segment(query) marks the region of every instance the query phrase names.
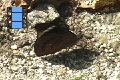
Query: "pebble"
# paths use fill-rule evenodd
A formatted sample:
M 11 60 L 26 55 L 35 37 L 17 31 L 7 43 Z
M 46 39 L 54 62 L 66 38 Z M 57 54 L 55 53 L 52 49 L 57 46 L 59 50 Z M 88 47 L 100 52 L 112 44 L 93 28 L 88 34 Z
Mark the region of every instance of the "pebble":
M 18 71 L 19 67 L 14 65 L 12 65 L 11 68 L 13 71 Z
M 95 45 L 97 48 L 100 44 L 99 43 L 95 43 Z
M 17 49 L 17 45 L 15 44 L 11 46 L 11 49 Z
M 18 59 L 17 58 L 13 58 L 11 61 L 12 65 L 13 64 L 17 63 Z
M 37 70 L 39 72 L 37 73 L 43 74 L 43 72 L 44 72 L 42 68 L 41 68 Z
M 113 52 L 113 48 L 112 48 L 108 50 L 110 51 L 108 52 Z
M 112 53 L 109 53 L 109 56 L 114 56 L 116 54 Z
M 67 73 L 72 74 L 73 71 L 72 70 L 68 70 Z
M 56 74 L 60 75 L 63 74 L 67 72 L 67 68 L 63 68 L 57 71 L 59 72 Z
M 102 47 L 106 47 L 107 46 L 104 42 L 102 46 Z
M 31 55 L 29 56 L 34 56 L 35 54 L 33 50 L 32 51 L 31 50 L 29 54 Z
M 13 50 L 13 53 L 17 54 L 19 51 L 17 50 Z
M 19 38 L 15 36 L 14 38 L 13 36 L 13 40 L 17 40 Z

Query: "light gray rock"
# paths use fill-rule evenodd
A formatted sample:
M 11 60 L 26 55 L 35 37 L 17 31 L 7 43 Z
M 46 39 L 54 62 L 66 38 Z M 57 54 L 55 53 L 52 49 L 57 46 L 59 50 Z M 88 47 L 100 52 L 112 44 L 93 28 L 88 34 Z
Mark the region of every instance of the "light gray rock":
M 11 68 L 13 71 L 16 71 L 20 68 L 18 66 L 12 65 Z
M 15 44 L 11 46 L 11 49 L 17 49 L 17 45 Z
M 49 4 L 38 4 L 38 5 L 34 10 L 29 13 L 28 12 L 27 18 L 28 16 L 28 26 L 29 24 L 32 28 L 33 27 L 37 24 L 43 23 L 47 23 L 51 22 L 55 19 L 59 17 L 59 14 L 53 5 Z

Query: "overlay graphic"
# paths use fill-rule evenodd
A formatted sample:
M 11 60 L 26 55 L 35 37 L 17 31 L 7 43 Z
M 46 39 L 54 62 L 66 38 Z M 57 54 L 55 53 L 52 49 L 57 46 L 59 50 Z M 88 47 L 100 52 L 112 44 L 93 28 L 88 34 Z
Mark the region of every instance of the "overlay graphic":
M 14 29 L 27 28 L 27 9 L 24 7 L 7 7 L 7 27 Z

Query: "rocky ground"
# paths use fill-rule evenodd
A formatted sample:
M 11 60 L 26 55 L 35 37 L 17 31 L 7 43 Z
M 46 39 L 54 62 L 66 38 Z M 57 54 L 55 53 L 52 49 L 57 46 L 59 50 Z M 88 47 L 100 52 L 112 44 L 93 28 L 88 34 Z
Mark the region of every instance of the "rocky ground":
M 36 39 L 36 31 L 32 28 L 29 27 L 24 29 L 7 29 L 5 26 L 1 29 L 0 34 L 0 48 L 1 46 L 0 53 L 0 80 L 120 80 L 120 35 L 119 37 L 120 31 L 120 7 L 119 5 L 113 6 L 108 6 L 95 10 L 78 8 L 72 15 L 70 14 L 71 10 L 72 10 L 70 6 L 65 4 L 61 6 L 58 10 L 61 16 L 61 19 L 65 21 L 68 25 L 71 31 L 77 35 L 80 34 L 78 33 L 83 34 L 83 38 L 75 45 L 67 50 L 65 49 L 61 51 L 54 54 L 47 55 L 39 57 L 36 56 L 33 50 L 33 46 Z

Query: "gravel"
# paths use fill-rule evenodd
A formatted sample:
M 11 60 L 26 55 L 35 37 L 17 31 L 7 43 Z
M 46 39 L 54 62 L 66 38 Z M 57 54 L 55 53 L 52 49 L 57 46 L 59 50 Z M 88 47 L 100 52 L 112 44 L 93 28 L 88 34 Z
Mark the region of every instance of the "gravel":
M 119 37 L 120 31 L 120 7 L 118 6 L 105 7 L 97 10 L 85 9 L 78 8 L 75 14 L 75 11 L 71 17 L 70 15 L 71 9 L 70 5 L 62 5 L 58 11 L 60 14 L 62 19 L 67 23 L 69 27 L 72 32 L 79 36 L 79 34 L 83 34 L 83 39 L 80 40 L 77 44 L 70 48 L 66 49 L 64 49 L 54 54 L 47 55 L 39 57 L 35 55 L 33 46 L 36 39 L 36 32 L 33 28 L 15 29 L 5 29 L 5 25 L 2 30 L 1 32 L 0 30 L 0 42 L 1 40 L 0 47 L 1 47 L 0 52 L 0 80 L 73 80 L 120 80 L 120 35 Z M 81 45 L 85 46 L 81 48 Z

